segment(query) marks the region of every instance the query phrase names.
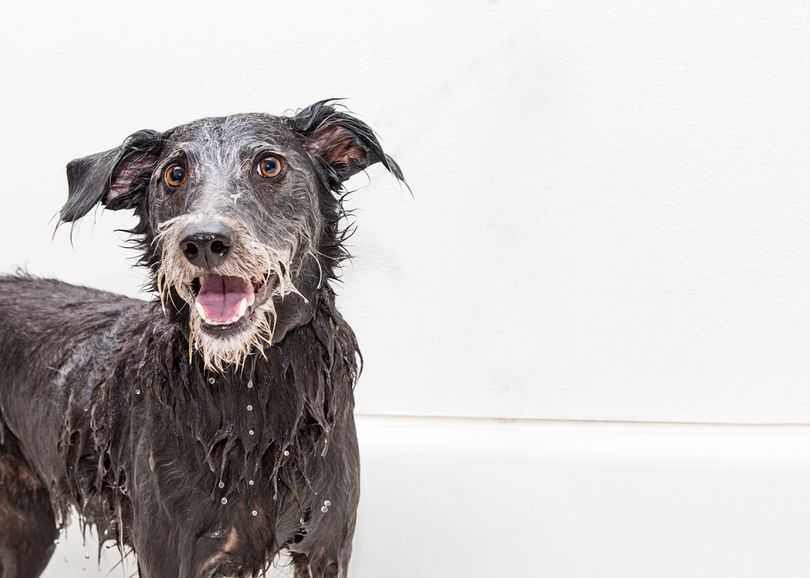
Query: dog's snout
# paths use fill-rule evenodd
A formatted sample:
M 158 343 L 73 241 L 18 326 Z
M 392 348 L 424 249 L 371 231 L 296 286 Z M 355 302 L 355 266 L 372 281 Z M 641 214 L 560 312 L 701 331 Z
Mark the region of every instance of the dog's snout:
M 207 223 L 188 227 L 181 236 L 180 248 L 187 260 L 194 265 L 203 268 L 211 268 L 221 264 L 226 258 L 234 242 L 234 230 L 220 223 Z

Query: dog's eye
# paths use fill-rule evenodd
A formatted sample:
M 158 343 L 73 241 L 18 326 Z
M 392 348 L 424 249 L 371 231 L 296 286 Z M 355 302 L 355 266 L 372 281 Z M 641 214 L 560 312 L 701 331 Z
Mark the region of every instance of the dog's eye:
M 184 168 L 178 164 L 173 164 L 167 168 L 164 174 L 164 179 L 167 185 L 174 187 L 179 187 L 184 182 L 186 174 Z
M 279 175 L 282 170 L 282 161 L 278 158 L 274 156 L 268 156 L 261 159 L 257 167 L 257 173 L 265 177 L 274 177 Z

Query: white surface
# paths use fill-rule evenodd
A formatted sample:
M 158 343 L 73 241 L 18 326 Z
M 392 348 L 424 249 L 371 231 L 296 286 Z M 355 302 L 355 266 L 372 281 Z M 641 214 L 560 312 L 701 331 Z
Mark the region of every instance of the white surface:
M 810 565 L 810 499 L 810 427 L 741 427 L 555 423 L 510 423 L 469 420 L 415 420 L 362 417 L 358 423 L 363 455 L 363 492 L 352 565 L 351 578 L 465 577 L 556 578 L 806 578 Z M 74 534 L 59 549 L 45 578 L 91 578 L 96 575 L 92 561 L 83 561 L 80 536 Z M 116 569 L 109 576 L 124 576 Z
M 377 168 L 369 172 L 375 183 L 352 196 L 361 228 L 351 244 L 357 257 L 342 286 L 344 313 L 357 330 L 368 364 L 357 395 L 363 412 L 553 418 L 763 422 L 806 421 L 810 418 L 810 170 L 810 81 L 805 60 L 810 48 L 810 5 L 803 1 L 753 2 L 536 1 L 379 3 L 366 0 L 352 3 L 184 6 L 145 2 L 135 6 L 9 3 L 0 16 L 0 70 L 3 80 L 0 151 L 4 204 L 0 225 L 6 240 L 0 270 L 27 263 L 32 271 L 133 294 L 142 282 L 112 228 L 128 223 L 124 215 L 85 224 L 72 250 L 63 229 L 51 243 L 49 221 L 66 197 L 63 165 L 72 158 L 116 145 L 128 134 L 143 127 L 166 128 L 196 117 L 250 110 L 282 112 L 328 96 L 349 96 L 348 104 L 376 128 L 411 180 L 413 200 Z

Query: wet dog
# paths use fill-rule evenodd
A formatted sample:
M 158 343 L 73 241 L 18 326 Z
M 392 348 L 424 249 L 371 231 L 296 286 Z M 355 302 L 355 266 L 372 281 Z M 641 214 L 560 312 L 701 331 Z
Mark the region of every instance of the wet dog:
M 402 173 L 367 125 L 327 100 L 287 116 L 249 114 L 203 119 L 162 132 L 144 130 L 131 135 L 118 148 L 72 161 L 68 166 L 69 197 L 60 214 L 62 222 L 75 222 L 100 203 L 108 209 L 133 209 L 138 221 L 131 233 L 155 296 L 150 302 L 24 275 L 0 278 L 0 575 L 4 578 L 36 578 L 48 564 L 59 528 L 75 508 L 83 525 L 95 526 L 101 541 L 113 541 L 123 551 L 133 549 L 141 578 L 259 576 L 280 551 L 289 551 L 296 577 L 343 577 L 347 573 L 359 493 L 358 450 L 353 417 L 353 388 L 358 372 L 358 347 L 353 332 L 336 309 L 332 283 L 346 252 L 341 195 L 345 179 L 377 162 L 402 181 Z

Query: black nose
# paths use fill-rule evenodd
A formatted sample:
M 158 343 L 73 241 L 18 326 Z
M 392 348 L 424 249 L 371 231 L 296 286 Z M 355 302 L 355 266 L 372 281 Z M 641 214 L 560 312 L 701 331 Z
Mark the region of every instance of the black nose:
M 202 268 L 211 268 L 221 264 L 226 258 L 234 241 L 234 231 L 221 223 L 201 223 L 187 227 L 181 236 L 180 247 L 183 253 L 190 263 Z

